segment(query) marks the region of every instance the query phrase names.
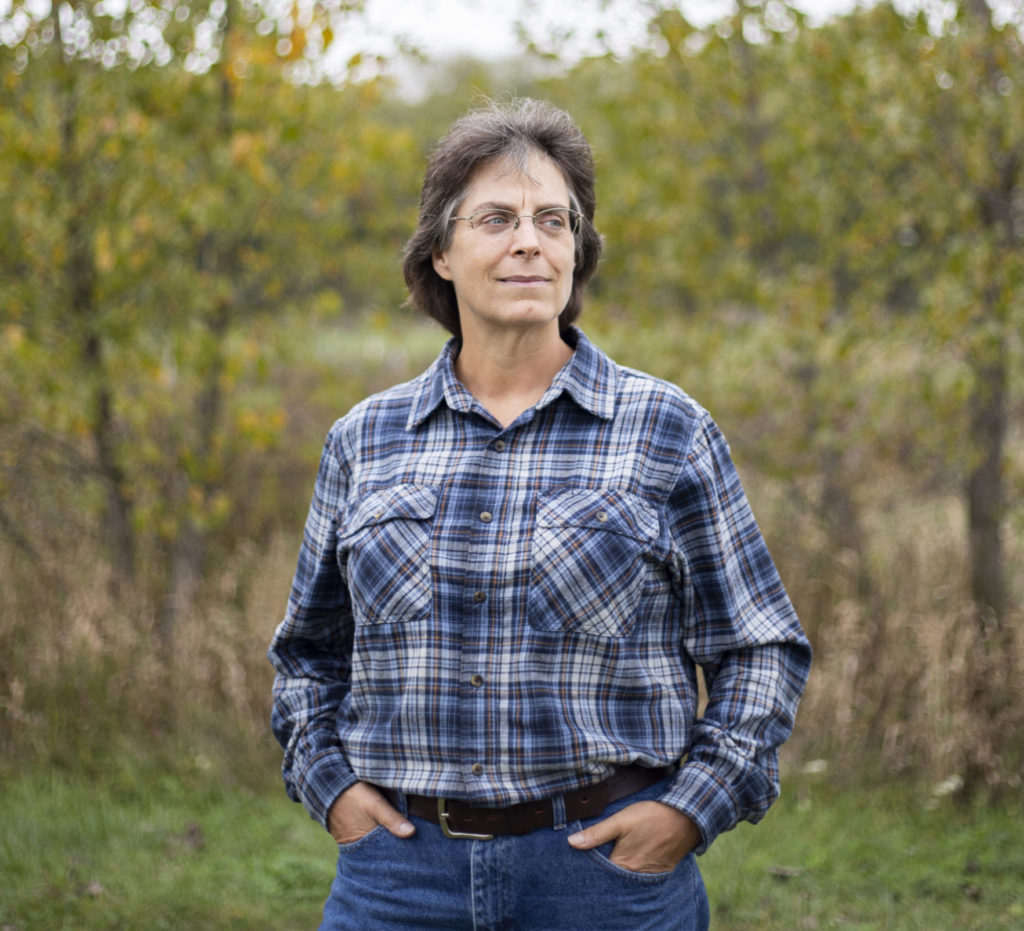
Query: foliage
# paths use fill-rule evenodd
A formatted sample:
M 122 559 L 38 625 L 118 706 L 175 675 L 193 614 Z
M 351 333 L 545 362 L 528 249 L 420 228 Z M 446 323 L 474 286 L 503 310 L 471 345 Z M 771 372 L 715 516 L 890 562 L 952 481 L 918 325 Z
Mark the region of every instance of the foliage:
M 411 136 L 363 118 L 380 93 L 375 83 L 344 90 L 314 89 L 280 81 L 278 63 L 258 34 L 236 26 L 222 41 L 232 57 L 215 70 L 196 72 L 183 63 L 134 71 L 69 57 L 52 44 L 33 43 L 33 67 L 10 67 L 1 89 L 6 184 L 0 238 L 5 243 L 0 280 L 4 392 L 0 420 L 7 436 L 1 481 L 17 490 L 0 512 L 23 546 L 54 553 L 63 543 L 51 531 L 71 518 L 107 549 L 117 582 L 125 589 L 141 584 L 165 604 L 159 629 L 165 642 L 193 594 L 207 544 L 260 534 L 276 513 L 241 506 L 260 497 L 268 480 L 266 456 L 282 439 L 287 415 L 268 379 L 288 320 L 305 321 L 352 303 L 362 308 L 401 301 L 400 283 L 390 273 L 408 224 L 415 163 Z
M 652 18 L 650 48 L 625 59 L 594 57 L 559 75 L 528 65 L 461 62 L 424 79 L 425 97 L 411 104 L 387 81 L 320 83 L 323 51 L 355 3 L 131 2 L 118 15 L 111 4 L 8 4 L 0 27 L 0 634 L 12 646 L 0 660 L 0 747 L 13 757 L 86 765 L 118 734 L 135 747 L 176 737 L 253 762 L 244 745 L 266 729 L 266 641 L 281 609 L 320 443 L 329 422 L 363 394 L 416 373 L 444 338 L 401 317 L 401 245 L 413 224 L 424 155 L 452 118 L 485 94 L 536 93 L 567 106 L 592 140 L 599 164 L 599 226 L 608 243 L 583 324 L 617 359 L 683 385 L 722 423 L 818 655 L 795 746 L 854 768 L 877 765 L 934 780 L 958 774 L 974 791 L 1020 789 L 1024 450 L 1021 433 L 1024 312 L 1024 61 L 1020 31 L 975 2 L 945 5 L 948 17 L 905 16 L 884 2 L 812 30 L 794 7 L 743 2 L 725 20 L 699 30 L 664 3 Z M 212 702 L 225 709 L 224 721 L 198 726 Z
M 270 53 L 280 59 L 284 75 L 299 84 L 339 76 L 339 67 L 332 68 L 330 50 L 335 36 L 353 25 L 352 19 L 362 11 L 362 0 L 166 0 L 119 0 L 86 4 L 57 3 L 52 5 L 24 0 L 8 0 L 0 17 L 0 44 L 12 48 L 14 69 L 23 72 L 36 58 L 52 54 L 55 47 L 67 61 L 88 62 L 110 69 L 128 68 L 133 71 L 177 63 L 192 73 L 207 72 L 219 63 L 229 63 L 241 77 L 247 73 L 248 56 L 233 57 L 239 49 L 231 47 L 240 25 L 258 40 L 262 57 Z M 341 63 L 340 75 L 366 64 L 360 59 Z

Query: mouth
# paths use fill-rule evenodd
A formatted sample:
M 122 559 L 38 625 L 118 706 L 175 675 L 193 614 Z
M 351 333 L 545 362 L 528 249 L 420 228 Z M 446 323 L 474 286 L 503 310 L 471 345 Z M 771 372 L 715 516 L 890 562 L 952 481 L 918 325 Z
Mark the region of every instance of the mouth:
M 500 279 L 503 283 L 533 285 L 546 284 L 550 279 L 540 276 L 510 276 Z

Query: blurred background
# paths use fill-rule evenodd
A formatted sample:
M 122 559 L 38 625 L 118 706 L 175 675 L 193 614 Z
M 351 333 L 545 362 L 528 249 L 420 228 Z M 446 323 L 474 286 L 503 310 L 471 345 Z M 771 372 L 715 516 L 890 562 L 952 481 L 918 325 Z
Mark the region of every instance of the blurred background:
M 706 406 L 724 430 L 766 537 L 816 651 L 811 682 L 782 765 L 795 787 L 789 834 L 818 830 L 817 850 L 838 842 L 831 824 L 812 821 L 816 798 L 862 819 L 877 801 L 876 839 L 909 804 L 956 821 L 980 849 L 859 919 L 855 898 L 824 904 L 823 860 L 764 867 L 771 877 L 749 907 L 720 906 L 719 927 L 1015 927 L 1024 920 L 1024 839 L 1019 828 L 1024 731 L 1024 4 L 1019 0 L 858 4 L 580 2 L 550 10 L 530 0 L 502 6 L 331 0 L 108 0 L 94 3 L 0 0 L 0 809 L 0 922 L 5 927 L 310 927 L 330 882 L 332 849 L 279 788 L 280 752 L 268 729 L 271 671 L 263 653 L 283 612 L 323 438 L 332 421 L 362 396 L 420 372 L 447 336 L 405 308 L 399 253 L 416 220 L 418 186 L 431 145 L 453 119 L 490 95 L 537 95 L 568 109 L 590 139 L 598 162 L 598 223 L 607 248 L 580 323 L 619 362 L 676 382 Z M 945 894 L 944 911 L 905 920 L 907 897 Z M 212 856 L 213 824 L 243 846 Z M 267 834 L 240 841 L 256 810 Z M 263 877 L 250 888 L 226 864 Z

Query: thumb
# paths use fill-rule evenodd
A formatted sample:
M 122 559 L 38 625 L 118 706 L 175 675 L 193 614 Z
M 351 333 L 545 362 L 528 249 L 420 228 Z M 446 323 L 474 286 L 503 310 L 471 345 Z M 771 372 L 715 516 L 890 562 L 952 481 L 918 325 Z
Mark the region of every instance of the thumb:
M 620 833 L 615 823 L 614 815 L 568 837 L 568 843 L 576 849 L 585 850 L 594 848 L 606 843 L 616 841 Z
M 385 827 L 395 836 L 401 838 L 407 838 L 411 836 L 415 833 L 415 826 L 409 821 L 399 816 L 395 821 L 385 823 Z
M 383 798 L 374 813 L 376 820 L 395 836 L 401 838 L 406 838 L 415 833 L 415 826 Z

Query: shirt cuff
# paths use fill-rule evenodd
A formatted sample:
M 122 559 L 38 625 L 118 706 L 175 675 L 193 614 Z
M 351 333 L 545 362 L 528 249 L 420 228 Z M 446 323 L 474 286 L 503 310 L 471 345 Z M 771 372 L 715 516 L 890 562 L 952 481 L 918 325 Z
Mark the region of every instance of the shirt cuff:
M 304 772 L 301 784 L 298 788 L 298 796 L 312 819 L 327 828 L 330 808 L 341 794 L 359 781 L 341 751 L 335 748 L 320 754 L 312 759 Z
M 659 800 L 680 811 L 692 820 L 701 832 L 702 841 L 693 852 L 699 855 L 704 853 L 719 834 L 734 827 L 740 819 L 740 804 L 731 789 L 712 768 L 700 762 L 688 762 L 680 769 L 668 790 Z

